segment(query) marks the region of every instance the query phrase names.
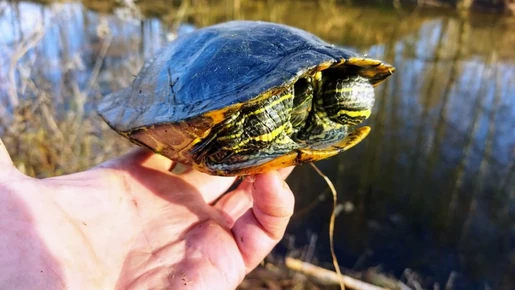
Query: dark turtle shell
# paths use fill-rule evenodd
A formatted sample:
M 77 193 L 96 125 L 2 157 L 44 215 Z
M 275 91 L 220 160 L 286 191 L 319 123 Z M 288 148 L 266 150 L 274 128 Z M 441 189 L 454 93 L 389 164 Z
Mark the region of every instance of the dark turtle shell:
M 246 171 L 212 170 L 195 160 L 196 156 L 192 151 L 194 147 L 207 137 L 213 128 L 245 104 L 252 103 L 254 107 L 259 108 L 259 104 L 268 97 L 294 85 L 300 77 L 310 77 L 319 71 L 335 66 L 342 66 L 367 79 L 375 86 L 393 73 L 393 67 L 378 60 L 369 59 L 347 50 L 334 46 L 303 30 L 279 24 L 250 21 L 233 21 L 198 30 L 181 36 L 159 51 L 154 58 L 147 62 L 130 86 L 125 89 L 107 96 L 98 106 L 98 112 L 110 127 L 133 142 L 147 147 L 178 162 L 191 165 L 200 170 L 217 175 L 253 173 L 250 169 Z M 269 170 L 263 167 L 255 171 Z
M 119 132 L 129 132 L 135 129 L 166 123 L 172 123 L 201 115 L 207 112 L 224 109 L 233 104 L 243 103 L 255 98 L 272 89 L 289 86 L 307 71 L 322 64 L 337 63 L 354 58 L 368 60 L 357 54 L 325 42 L 311 34 L 296 28 L 274 23 L 247 21 L 233 21 L 198 30 L 180 37 L 162 49 L 142 69 L 130 87 L 107 96 L 99 105 L 98 112 L 110 126 Z M 381 62 L 374 62 L 372 72 L 364 67 L 363 72 L 375 85 L 391 74 L 388 68 L 380 67 Z

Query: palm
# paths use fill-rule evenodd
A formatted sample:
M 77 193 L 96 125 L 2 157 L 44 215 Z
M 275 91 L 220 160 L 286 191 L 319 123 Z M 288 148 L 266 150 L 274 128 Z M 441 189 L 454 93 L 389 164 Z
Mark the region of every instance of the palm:
M 43 180 L 30 179 L 12 170 L 5 179 L 21 181 L 9 183 L 11 192 L 20 192 L 20 202 L 28 209 L 26 215 L 38 221 L 31 224 L 38 230 L 32 239 L 37 239 L 48 248 L 48 255 L 34 254 L 51 257 L 50 261 L 32 261 L 30 266 L 35 270 L 44 267 L 50 268 L 56 277 L 47 281 L 57 281 L 71 288 L 81 288 L 87 285 L 91 288 L 148 288 L 228 289 L 235 288 L 247 272 L 256 266 L 280 239 L 292 212 L 293 197 L 276 172 L 257 176 L 254 182 L 245 181 L 235 190 L 224 196 L 213 205 L 214 201 L 236 180 L 228 177 L 211 177 L 192 170 L 179 176 L 168 173 L 171 162 L 162 157 L 138 150 L 119 159 L 111 161 L 87 171 L 71 175 Z M 34 199 L 33 193 L 38 192 L 38 198 Z

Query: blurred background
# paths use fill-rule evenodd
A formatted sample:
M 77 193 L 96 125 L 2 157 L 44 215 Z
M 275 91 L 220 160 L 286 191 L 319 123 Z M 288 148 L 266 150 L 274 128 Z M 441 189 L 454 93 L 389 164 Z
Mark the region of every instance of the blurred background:
M 316 164 L 336 185 L 339 201 L 335 232 L 336 253 L 345 272 L 363 278 L 372 270 L 402 281 L 413 289 L 515 289 L 515 16 L 515 1 L 511 0 L 276 1 L 272 0 L 106 1 L 89 1 L 0 1 L 0 135 L 18 168 L 29 175 L 41 178 L 83 170 L 127 151 L 132 145 L 107 127 L 95 113 L 95 105 L 106 94 L 129 85 L 146 58 L 167 42 L 196 28 L 234 19 L 264 20 L 288 24 L 307 30 L 330 42 L 393 64 L 398 72 L 376 89 L 377 100 L 372 117 L 367 122 L 373 131 L 366 140 L 352 150 Z M 326 184 L 310 166 L 299 166 L 287 181 L 296 194 L 296 211 L 285 238 L 269 258 L 279 266 L 285 254 L 331 269 L 328 230 L 332 198 Z M 279 279 L 271 274 L 248 276 L 241 287 L 251 289 L 321 289 L 307 280 L 292 282 L 290 274 Z

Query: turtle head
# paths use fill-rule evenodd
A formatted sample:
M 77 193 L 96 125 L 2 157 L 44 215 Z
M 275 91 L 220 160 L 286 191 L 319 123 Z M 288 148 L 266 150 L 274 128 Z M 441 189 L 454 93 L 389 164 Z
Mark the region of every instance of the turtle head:
M 356 125 L 361 123 L 369 117 L 375 100 L 374 92 L 374 88 L 369 79 L 352 72 L 346 72 L 341 69 L 329 69 L 322 72 L 318 95 L 324 111 L 326 112 L 329 119 L 343 125 Z

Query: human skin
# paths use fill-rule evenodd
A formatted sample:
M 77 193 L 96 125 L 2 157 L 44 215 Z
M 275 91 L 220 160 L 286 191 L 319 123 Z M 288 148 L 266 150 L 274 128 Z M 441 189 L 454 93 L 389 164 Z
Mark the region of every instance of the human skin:
M 169 172 L 172 161 L 143 149 L 135 150 L 117 159 L 111 160 L 86 171 L 47 179 L 36 179 L 24 175 L 15 168 L 4 146 L 0 139 L 0 270 L 0 289 L 234 289 L 249 271 L 256 267 L 282 237 L 293 211 L 294 197 L 284 180 L 292 168 L 266 173 L 247 178 L 233 191 L 222 195 L 236 180 L 232 177 L 213 177 L 193 170 L 177 175 Z

